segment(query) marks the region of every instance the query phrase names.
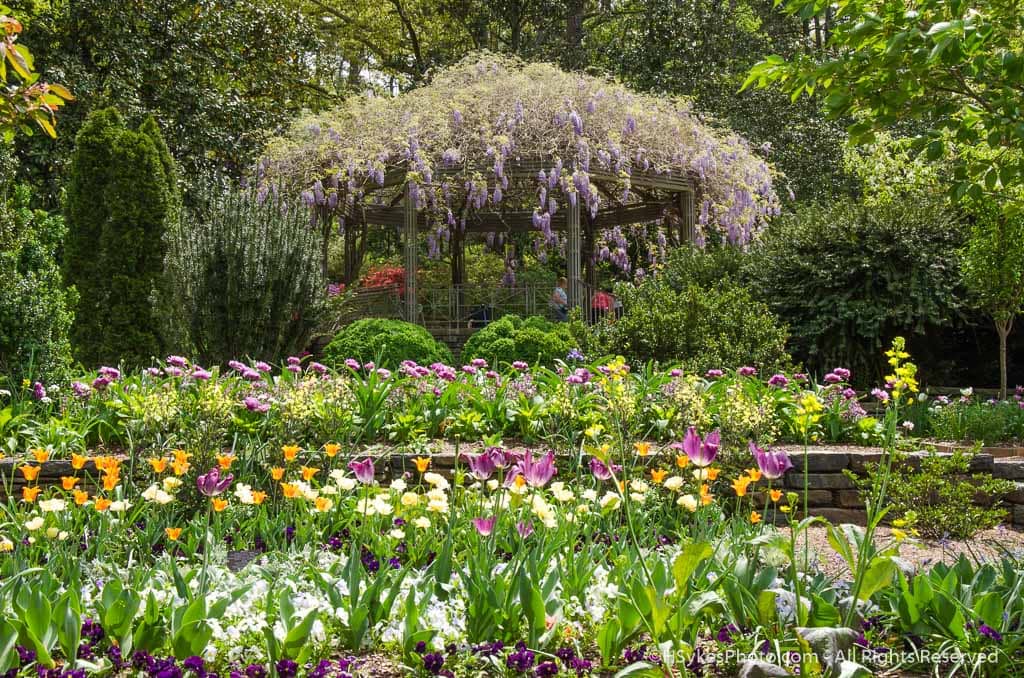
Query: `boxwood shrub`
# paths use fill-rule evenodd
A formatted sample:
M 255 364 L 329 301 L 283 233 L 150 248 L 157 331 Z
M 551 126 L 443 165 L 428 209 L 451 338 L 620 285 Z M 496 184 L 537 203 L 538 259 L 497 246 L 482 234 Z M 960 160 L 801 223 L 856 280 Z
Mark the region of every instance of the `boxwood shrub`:
M 483 358 L 493 365 L 508 364 L 518 360 L 527 362 L 533 365 L 551 365 L 557 360 L 565 360 L 569 352 L 578 346 L 569 324 L 552 322 L 540 316 L 529 317 L 524 319 L 514 315 L 507 315 L 474 333 L 465 344 L 462 355 L 463 361 L 468 361 L 474 358 Z
M 425 366 L 438 361 L 449 365 L 454 361 L 451 351 L 442 343 L 437 341 L 425 328 L 405 321 L 375 318 L 369 318 L 356 321 L 342 329 L 325 348 L 324 361 L 336 367 L 341 366 L 347 358 L 353 358 L 363 363 L 373 361 L 379 366 L 395 370 L 403 360 L 412 360 Z

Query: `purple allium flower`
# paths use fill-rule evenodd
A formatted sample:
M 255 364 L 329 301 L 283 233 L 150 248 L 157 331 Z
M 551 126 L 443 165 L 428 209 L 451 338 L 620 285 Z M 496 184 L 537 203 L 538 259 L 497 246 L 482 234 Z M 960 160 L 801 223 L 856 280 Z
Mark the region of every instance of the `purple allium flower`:
M 348 467 L 354 474 L 357 480 L 364 484 L 372 484 L 375 476 L 375 471 L 372 458 L 368 457 L 362 461 L 357 461 L 353 460 L 348 463 Z
M 756 376 L 757 372 L 756 368 L 751 366 L 742 366 L 736 371 L 740 376 L 749 377 Z
M 312 371 L 318 374 L 324 374 L 329 370 L 326 366 L 318 362 L 311 362 L 308 367 Z
M 212 377 L 212 373 L 202 368 L 203 367 L 196 366 L 193 370 L 192 377 L 197 380 L 204 381 L 208 380 Z
M 472 519 L 472 522 L 475 528 L 480 535 L 486 537 L 491 535 L 496 523 L 496 517 L 486 518 L 477 517 Z
M 233 370 L 239 372 L 243 372 L 248 369 L 246 365 L 236 360 L 230 360 L 227 365 Z
M 120 371 L 116 368 L 106 366 L 102 366 L 98 371 L 101 376 L 105 377 L 111 381 L 116 381 L 120 379 L 121 375 Z
M 160 368 L 154 367 L 149 367 L 144 370 L 145 374 L 151 377 L 157 378 L 163 376 L 163 372 Z
M 523 361 L 517 360 L 512 363 L 513 368 L 518 371 L 524 371 L 528 368 L 528 364 Z
M 709 369 L 705 374 L 706 379 L 716 379 L 722 377 L 724 374 L 723 370 L 719 369 Z
M 357 371 L 361 369 L 361 364 L 353 358 L 349 358 L 344 361 L 345 366 L 353 371 Z
M 824 375 L 823 381 L 828 384 L 832 384 L 839 383 L 843 381 L 842 377 L 837 374 L 831 372 Z
M 85 383 L 78 381 L 72 381 L 71 388 L 74 395 L 79 398 L 87 398 L 91 393 L 91 388 Z
M 769 386 L 780 388 L 783 388 L 787 386 L 789 382 L 789 380 L 784 374 L 778 373 L 771 376 L 767 382 Z
M 262 378 L 259 372 L 251 368 L 245 367 L 241 374 L 242 378 L 248 381 L 258 381 Z
M 42 383 L 37 381 L 33 385 L 33 397 L 37 400 L 44 400 L 47 396 L 47 391 L 45 387 Z
M 795 373 L 791 376 L 793 376 L 794 381 L 801 382 L 805 382 L 808 378 L 805 373 Z
M 683 373 L 681 369 L 675 368 L 670 371 L 670 377 L 674 377 L 673 378 L 677 377 L 682 376 Z
M 166 357 L 166 364 L 183 369 L 187 368 L 188 364 L 188 360 L 184 357 L 180 356 L 173 355 Z
M 850 370 L 842 367 L 837 367 L 831 371 L 845 381 L 849 381 L 851 374 Z
M 98 391 L 102 391 L 106 389 L 112 381 L 108 378 L 103 376 L 98 376 L 93 380 L 92 385 L 92 389 Z
M 708 467 L 714 460 L 717 455 L 720 442 L 720 434 L 717 429 L 708 434 L 703 440 L 698 434 L 695 427 L 690 426 L 684 438 L 683 449 L 690 461 L 700 468 Z
M 263 361 L 259 361 L 254 364 L 254 368 L 260 372 L 269 373 L 272 369 L 270 365 Z
M 228 474 L 222 478 L 218 468 L 213 468 L 207 474 L 201 475 L 197 478 L 196 482 L 198 490 L 204 495 L 210 497 L 216 496 L 224 492 L 230 485 L 233 480 L 233 474 Z
M 758 467 L 764 477 L 770 480 L 774 480 L 782 477 L 793 466 L 788 454 L 783 450 L 774 450 L 770 448 L 766 450 L 759 447 L 751 440 L 748 444 L 748 449 L 754 457 Z

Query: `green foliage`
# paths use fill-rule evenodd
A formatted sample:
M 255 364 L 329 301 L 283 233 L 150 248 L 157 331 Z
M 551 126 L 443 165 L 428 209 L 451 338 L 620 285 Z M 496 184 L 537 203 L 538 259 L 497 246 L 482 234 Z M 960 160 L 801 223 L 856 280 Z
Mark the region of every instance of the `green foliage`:
M 967 403 L 956 401 L 944 406 L 938 405 L 929 408 L 927 419 L 928 433 L 937 440 L 958 441 L 977 441 L 983 444 L 993 445 L 1006 442 L 1024 441 L 1024 410 L 1017 401 L 1001 402 L 991 404 L 982 401 L 972 400 Z
M 209 203 L 186 213 L 169 235 L 164 284 L 169 296 L 167 337 L 173 336 L 174 329 L 183 328 L 188 336 L 179 339 L 179 350 L 192 345 L 202 360 L 215 364 L 244 357 L 272 361 L 305 349 L 322 316 L 326 286 L 320 265 L 321 237 L 318 229 L 310 228 L 308 209 L 270 196 L 262 201 L 249 190 L 226 190 L 210 186 Z
M 986 192 L 1024 186 L 1024 116 L 1019 101 L 1024 82 L 1024 55 L 1020 38 L 1023 27 L 1019 3 L 994 1 L 977 4 L 939 0 L 843 0 L 837 7 L 813 0 L 787 0 L 780 3 L 786 15 L 824 23 L 828 28 L 824 51 L 797 53 L 789 61 L 778 55 L 768 56 L 752 69 L 745 85 L 775 86 L 795 100 L 805 93 L 821 100 L 832 117 L 856 116 L 849 129 L 852 142 L 872 142 L 875 132 L 907 120 L 920 120 L 929 128 L 915 140 L 930 160 L 948 156 L 955 164 L 954 196 L 978 199 Z
M 958 451 L 951 454 L 929 454 L 920 458 L 920 466 L 914 470 L 906 464 L 906 459 L 899 459 L 894 462 L 900 466 L 888 476 L 887 502 L 893 507 L 888 517 L 892 519 L 917 517 L 912 522 L 926 538 L 968 539 L 981 531 L 993 528 L 1001 523 L 1007 512 L 999 505 L 1004 496 L 1015 489 L 1012 482 L 994 478 L 989 474 L 979 473 L 968 476 L 973 453 Z M 881 481 L 881 467 L 877 464 L 868 464 L 866 477 L 851 476 L 864 496 L 868 496 Z
M 63 376 L 70 363 L 71 353 L 68 335 L 72 320 L 76 296 L 73 290 L 65 290 L 56 254 L 65 232 L 64 220 L 59 216 L 30 208 L 31 189 L 23 185 L 12 186 L 13 170 L 9 157 L 5 152 L 0 170 L 0 288 L 3 292 L 0 296 L 0 383 L 5 375 L 16 386 L 25 378 L 48 382 Z
M 450 364 L 455 361 L 449 349 L 443 344 L 434 339 L 426 329 L 418 325 L 398 320 L 380 319 L 363 319 L 350 324 L 337 334 L 325 349 L 325 362 L 340 368 L 346 359 L 353 358 L 363 363 L 373 361 L 380 367 L 395 369 L 405 360 L 412 360 L 422 365 L 429 365 L 435 362 Z
M 590 339 L 590 353 L 618 353 L 633 361 L 681 362 L 687 370 L 702 373 L 706 370 L 756 364 L 767 371 L 788 365 L 790 358 L 786 351 L 787 330 L 765 304 L 754 299 L 748 290 L 732 280 L 724 279 L 716 284 L 703 286 L 692 282 L 677 288 L 671 280 L 682 276 L 665 273 L 647 278 L 637 286 L 625 284 L 616 287 L 615 294 L 623 301 L 624 313 L 620 319 L 595 326 Z
M 524 319 L 514 315 L 506 315 L 474 333 L 465 344 L 462 355 L 463 362 L 476 358 L 483 358 L 493 365 L 506 365 L 518 360 L 531 364 L 551 366 L 558 360 L 565 360 L 568 353 L 577 346 L 570 324 L 554 323 L 540 316 L 529 317 Z
M 959 313 L 963 296 L 956 284 L 956 249 L 961 233 L 956 219 L 938 198 L 917 197 L 869 207 L 849 199 L 839 199 L 828 205 L 807 205 L 774 220 L 755 246 L 744 272 L 754 293 L 790 324 L 793 352 L 813 369 L 824 372 L 838 365 L 848 367 L 864 378 L 882 374 L 881 350 L 895 335 L 920 334 L 950 323 Z
M 107 109 L 92 115 L 78 135 L 70 176 L 65 211 L 69 232 L 66 243 L 65 272 L 67 282 L 77 288 L 81 301 L 72 336 L 77 357 L 87 364 L 142 364 L 161 352 L 157 315 L 150 300 L 160 279 L 163 262 L 165 230 L 179 200 L 174 182 L 165 172 L 165 163 L 173 164 L 161 143 L 155 123 L 148 123 L 140 132 L 127 129 L 116 109 Z

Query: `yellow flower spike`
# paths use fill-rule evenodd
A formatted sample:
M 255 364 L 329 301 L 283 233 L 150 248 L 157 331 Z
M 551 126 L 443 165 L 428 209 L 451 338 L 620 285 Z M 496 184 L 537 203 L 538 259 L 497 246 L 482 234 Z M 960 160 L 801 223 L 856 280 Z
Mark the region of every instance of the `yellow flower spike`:
M 897 528 L 893 528 L 891 532 L 892 535 L 897 542 L 901 542 L 907 538 L 907 533 L 902 530 Z
M 780 507 L 779 508 L 780 511 L 787 514 L 791 512 L 792 508 L 788 505 L 785 505 Z
M 282 467 L 271 467 L 270 472 L 271 478 L 275 481 L 280 481 L 283 477 L 286 470 Z
M 35 448 L 30 450 L 36 462 L 41 464 L 49 460 L 50 456 L 50 452 L 43 448 Z
M 750 522 L 753 524 L 757 524 L 761 522 L 762 518 L 761 514 L 756 511 L 752 511 L 750 515 Z
M 177 541 L 180 537 L 182 533 L 183 529 L 179 527 L 178 528 L 170 527 L 165 527 L 165 533 L 168 539 L 172 541 Z
M 222 512 L 227 508 L 228 504 L 228 500 L 215 497 L 212 500 L 212 505 L 215 512 Z
M 236 456 L 232 454 L 218 454 L 216 458 L 218 463 L 219 468 L 223 471 L 229 471 L 232 465 L 236 459 Z
M 71 491 L 79 481 L 79 478 L 72 476 L 62 476 L 61 479 L 62 488 L 66 491 Z
M 147 459 L 155 474 L 161 474 L 165 472 L 168 464 L 168 460 L 164 458 L 157 458 L 156 457 Z
M 418 472 L 422 474 L 426 472 L 429 467 L 431 463 L 431 458 L 427 457 L 416 457 L 412 460 Z
M 333 458 L 340 452 L 341 446 L 335 443 L 329 443 L 324 445 L 324 452 L 328 458 Z
M 312 467 L 301 466 L 301 474 L 304 481 L 310 482 L 317 473 L 319 473 L 320 469 Z
M 301 448 L 297 445 L 287 445 L 282 447 L 282 451 L 285 462 L 291 462 L 295 460 Z
M 650 472 L 651 478 L 653 483 L 657 484 L 661 484 L 664 480 L 668 472 L 666 470 L 658 469 L 651 469 Z

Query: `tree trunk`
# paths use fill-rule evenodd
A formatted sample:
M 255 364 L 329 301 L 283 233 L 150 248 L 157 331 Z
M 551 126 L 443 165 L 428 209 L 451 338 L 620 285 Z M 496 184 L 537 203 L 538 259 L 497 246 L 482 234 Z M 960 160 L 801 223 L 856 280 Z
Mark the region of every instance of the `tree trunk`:
M 1000 383 L 999 398 L 1004 401 L 1007 396 L 1007 342 L 1012 326 L 1012 317 L 1007 320 L 996 320 L 995 323 L 1000 345 L 999 351 L 1000 371 Z

